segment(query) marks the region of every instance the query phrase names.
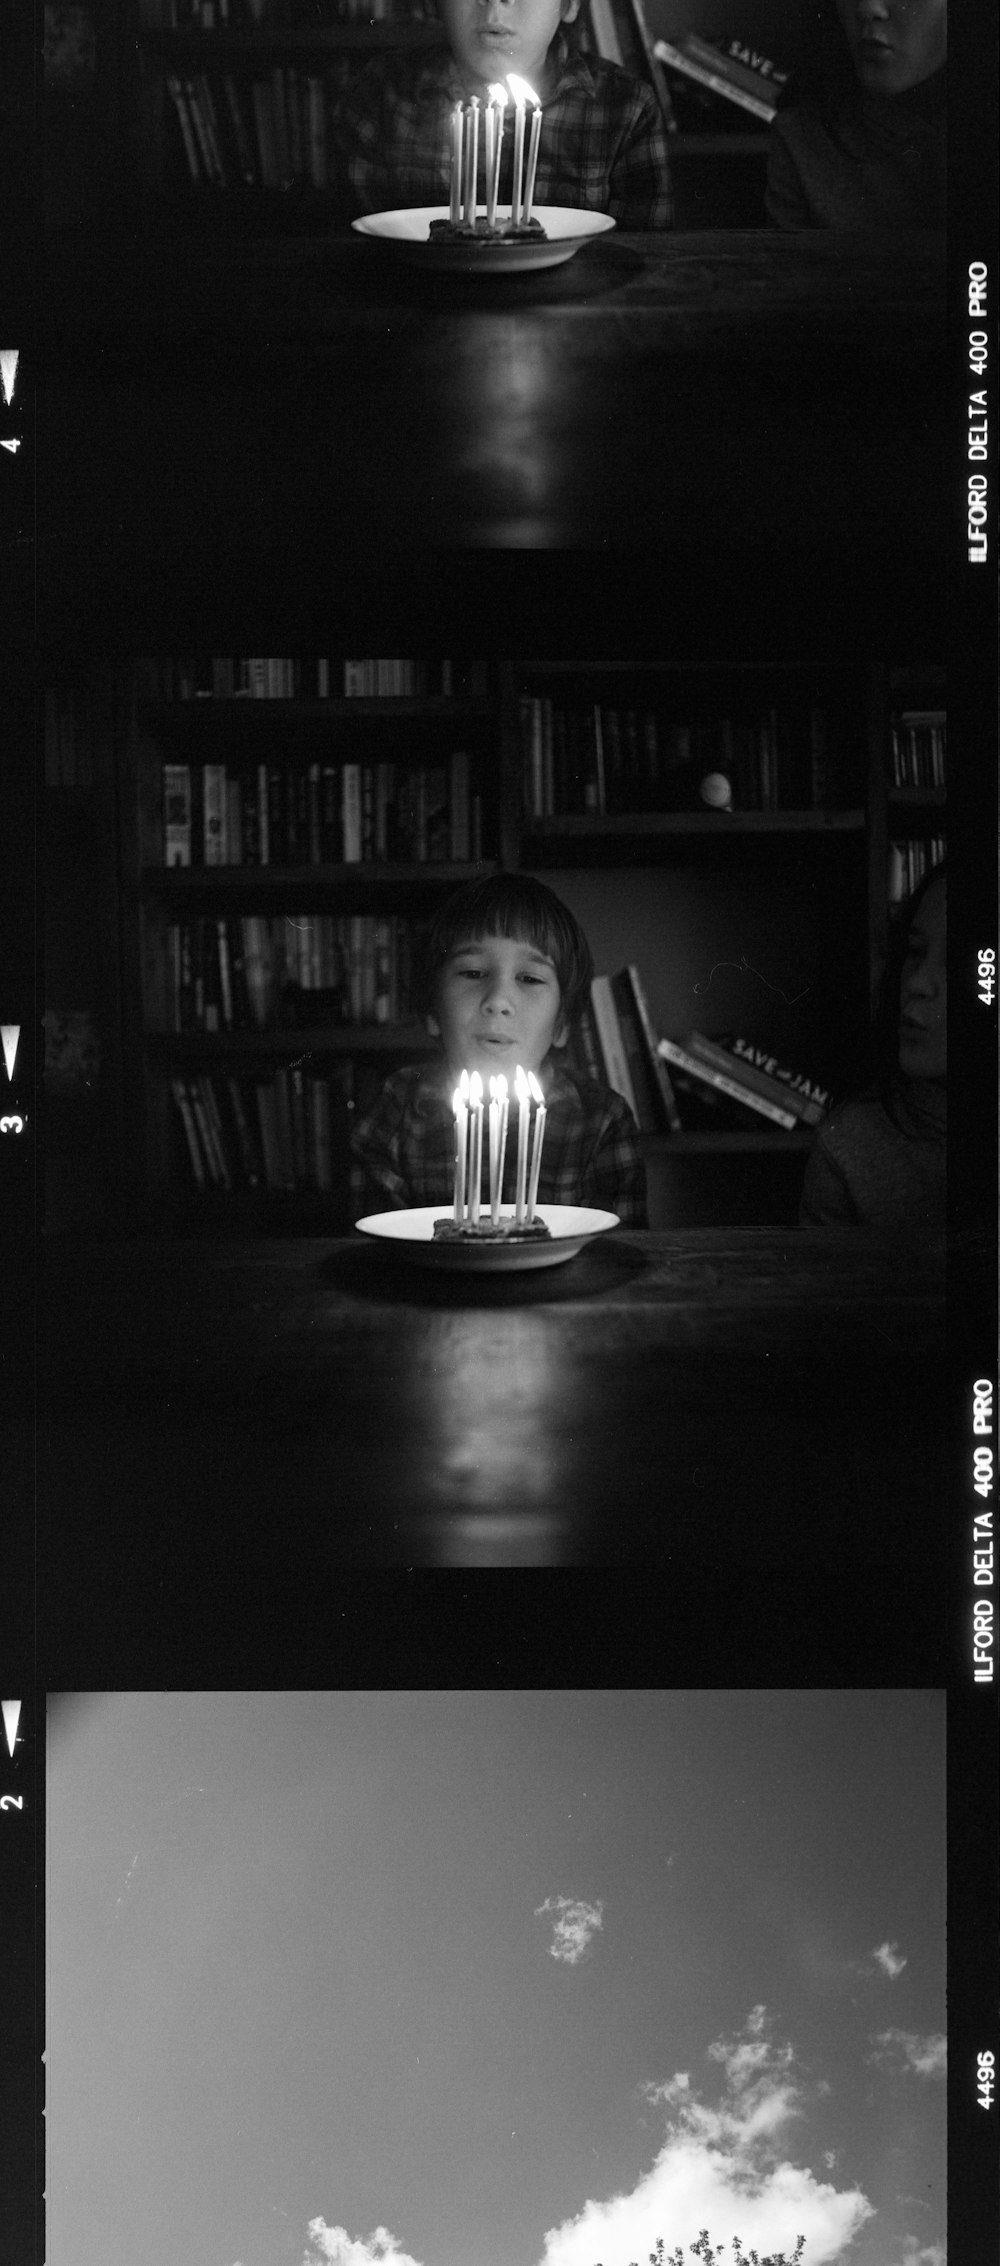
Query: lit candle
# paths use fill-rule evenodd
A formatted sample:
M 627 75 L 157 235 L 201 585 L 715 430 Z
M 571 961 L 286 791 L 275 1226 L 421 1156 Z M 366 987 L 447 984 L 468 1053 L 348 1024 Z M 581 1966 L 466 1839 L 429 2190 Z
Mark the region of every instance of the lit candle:
M 479 1073 L 474 1071 L 470 1079 L 470 1107 L 471 1113 L 469 1155 L 469 1192 L 468 1215 L 470 1224 L 477 1225 L 480 1217 L 482 1154 L 483 1106 L 483 1084 Z
M 520 224 L 524 146 L 525 102 L 524 90 L 525 82 L 515 75 L 509 74 L 507 82 L 515 104 L 515 119 L 512 187 L 511 224 L 516 227 Z
M 497 1225 L 499 1214 L 499 1193 L 497 1175 L 499 1144 L 499 1103 L 497 1095 L 497 1081 L 492 1075 L 489 1080 L 489 1175 L 491 1220 L 493 1225 Z
M 463 150 L 463 109 L 460 102 L 452 112 L 450 124 L 451 130 L 450 213 L 451 225 L 457 225 L 461 217 Z
M 487 135 L 487 160 L 486 183 L 487 221 L 491 227 L 495 225 L 498 196 L 506 95 L 506 90 L 502 84 L 496 83 L 489 86 L 489 102 L 486 115 Z
M 502 1075 L 489 1080 L 490 1097 L 489 1112 L 490 1191 L 491 1222 L 495 1226 L 499 1222 L 502 1193 L 507 1121 L 507 1081 Z
M 535 184 L 542 117 L 541 106 L 536 99 L 532 115 L 527 163 L 523 213 L 523 224 L 527 225 L 530 220 Z
M 529 1223 L 534 1219 L 537 1196 L 542 1148 L 546 1116 L 546 1111 L 542 1090 L 534 1074 L 529 1074 L 529 1084 L 532 1096 L 536 1103 L 536 1109 L 530 1178 L 528 1191 L 527 1216 Z
M 478 151 L 479 99 L 474 96 L 470 99 L 466 145 L 465 202 L 465 221 L 474 225 L 476 214 Z
M 454 1218 L 456 1226 L 464 1224 L 465 1196 L 469 1082 L 467 1073 L 463 1070 L 459 1088 L 454 1089 L 453 1106 L 455 1117 Z
M 502 1197 L 508 1124 L 508 1087 L 506 1078 L 501 1074 L 496 1081 L 497 1086 L 499 1110 L 498 1163 L 498 1208 Z
M 528 1150 L 528 1128 L 530 1089 L 522 1068 L 519 1064 L 516 1069 L 515 1088 L 519 1105 L 517 1163 L 516 1170 L 516 1202 L 515 1219 L 518 1226 L 524 1222 Z

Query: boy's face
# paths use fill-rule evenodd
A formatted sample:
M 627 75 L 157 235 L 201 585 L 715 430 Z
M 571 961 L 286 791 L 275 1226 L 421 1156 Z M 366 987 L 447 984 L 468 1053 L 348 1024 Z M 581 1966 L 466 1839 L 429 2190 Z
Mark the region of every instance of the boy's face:
M 460 943 L 445 961 L 436 986 L 435 1015 L 428 1018 L 431 1030 L 441 1038 L 456 1083 L 462 1070 L 479 1071 L 487 1099 L 489 1076 L 505 1075 L 512 1099 L 516 1066 L 537 1073 L 551 1047 L 565 1045 L 566 1029 L 562 1013 L 559 981 L 553 961 L 530 943 L 497 935 Z
M 924 81 L 945 63 L 947 52 L 947 0 L 837 0 L 838 11 L 857 74 L 865 89 L 896 95 Z
M 540 95 L 543 91 L 546 57 L 560 21 L 574 21 L 580 0 L 440 0 L 442 20 L 454 58 L 466 71 L 485 85 L 506 80 L 508 72 L 516 72 Z

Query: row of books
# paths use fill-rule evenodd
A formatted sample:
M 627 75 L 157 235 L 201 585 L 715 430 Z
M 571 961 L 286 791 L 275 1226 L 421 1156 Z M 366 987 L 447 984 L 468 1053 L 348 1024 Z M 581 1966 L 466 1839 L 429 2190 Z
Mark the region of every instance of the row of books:
M 304 914 L 293 916 L 198 917 L 170 924 L 167 930 L 165 1015 L 168 1029 L 175 1033 L 336 1026 L 360 1027 L 403 1023 L 412 1015 L 413 957 L 420 936 L 416 924 L 390 916 Z
M 274 658 L 193 657 L 153 663 L 157 698 L 167 701 L 243 698 L 290 700 L 339 698 L 462 697 L 487 693 L 487 664 L 479 660 L 369 658 L 356 660 L 322 657 L 304 659 Z
M 322 18 L 318 23 L 314 0 L 168 0 L 166 15 L 167 28 L 180 31 L 227 32 L 259 29 L 275 32 L 291 30 L 313 31 L 337 24 L 402 23 L 427 21 L 436 15 L 432 0 L 323 0 Z
M 356 59 L 346 55 L 330 58 L 322 72 L 304 72 L 293 66 L 278 65 L 247 78 L 226 70 L 213 73 L 170 70 L 166 78 L 191 183 L 230 190 L 307 188 L 324 192 L 336 178 L 332 124 L 333 108 L 346 81 L 356 71 Z
M 614 974 L 594 977 L 589 1005 L 580 1022 L 578 1058 L 582 1067 L 623 1095 L 642 1131 L 683 1131 L 685 1118 L 677 1096 L 691 1095 L 697 1104 L 727 1102 L 750 1119 L 790 1131 L 819 1124 L 831 1105 L 831 1093 L 815 1081 L 782 1065 L 767 1049 L 738 1036 L 722 1040 L 691 1031 L 680 1040 L 659 1038 L 654 1027 L 640 974 L 633 963 Z
M 46 787 L 67 788 L 90 786 L 93 782 L 92 728 L 88 702 L 83 694 L 63 688 L 47 688 L 44 695 L 44 758 Z
M 946 787 L 946 714 L 943 710 L 905 711 L 891 721 L 891 750 L 892 784 L 897 787 L 942 788 Z
M 469 753 L 457 749 L 440 765 L 413 765 L 397 762 L 258 762 L 254 764 L 163 762 L 164 863 L 169 867 L 337 865 L 368 862 L 411 863 L 479 862 L 482 857 L 482 796 L 472 791 Z
M 197 1191 L 255 1189 L 330 1193 L 344 1178 L 347 1161 L 347 1135 L 353 1103 L 352 1066 L 347 1062 L 319 1075 L 297 1065 L 278 1069 L 267 1080 L 217 1076 L 174 1077 L 170 1084 L 191 1178 Z
M 752 719 L 721 718 L 675 721 L 646 708 L 599 703 L 567 707 L 545 695 L 523 695 L 520 704 L 523 800 L 526 817 L 535 821 L 559 815 L 637 813 L 719 807 L 766 811 L 833 807 L 840 799 L 843 785 L 842 749 L 828 709 L 815 705 L 794 721 L 771 708 Z
M 905 901 L 930 869 L 944 862 L 947 849 L 946 837 L 938 835 L 933 837 L 890 842 L 888 851 L 887 896 L 890 908 L 900 905 Z
M 769 57 L 737 38 L 718 46 L 691 32 L 672 39 L 656 39 L 653 53 L 681 89 L 687 86 L 735 106 L 766 125 L 773 119 L 787 74 Z

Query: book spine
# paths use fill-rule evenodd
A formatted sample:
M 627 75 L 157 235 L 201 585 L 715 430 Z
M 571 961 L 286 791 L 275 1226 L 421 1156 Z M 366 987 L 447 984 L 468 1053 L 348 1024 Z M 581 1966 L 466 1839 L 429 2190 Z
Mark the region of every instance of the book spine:
M 163 767 L 165 866 L 190 866 L 192 843 L 192 806 L 190 765 L 182 763 L 165 763 Z
M 470 853 L 469 758 L 465 751 L 456 751 L 450 757 L 450 855 L 453 862 L 468 862 Z
M 788 1130 L 794 1130 L 797 1122 L 793 1110 L 774 1103 L 671 1040 L 660 1038 L 659 1050 L 665 1059 L 694 1079 L 709 1085 Z
M 227 1085 L 234 1124 L 236 1128 L 243 1176 L 247 1186 L 254 1187 L 260 1185 L 263 1167 L 258 1148 L 254 1140 L 239 1081 L 234 1077 L 228 1077 Z
M 179 1076 L 171 1080 L 171 1089 L 181 1120 L 196 1187 L 202 1191 L 205 1186 L 205 1168 L 200 1148 L 192 1108 L 185 1083 Z
M 654 45 L 654 53 L 658 59 L 685 76 L 736 104 L 769 125 L 776 112 L 777 103 L 769 98 L 752 93 L 724 75 L 722 71 L 713 65 L 706 65 L 664 39 L 658 39 Z
M 649 1071 L 658 1092 L 667 1128 L 677 1133 L 683 1129 L 673 1087 L 665 1061 L 658 1051 L 657 1035 L 653 1025 L 644 988 L 637 967 L 630 963 L 626 971 Z
M 225 830 L 226 808 L 226 782 L 225 765 L 217 763 L 209 763 L 204 766 L 203 835 L 205 866 L 218 866 L 227 863 Z
M 634 1114 L 641 1130 L 652 1131 L 657 1127 L 657 1112 L 650 1081 L 647 1073 L 639 1028 L 627 974 L 622 971 L 611 977 L 611 991 L 622 1043 L 625 1052 L 634 1099 Z
M 343 767 L 342 794 L 343 859 L 345 863 L 361 862 L 362 851 L 361 766 L 356 763 L 345 763 Z
M 638 1111 L 609 977 L 604 975 L 596 975 L 591 986 L 591 1003 L 605 1069 L 606 1081 L 627 1103 L 638 1123 Z
M 766 1097 L 794 1110 L 804 1121 L 818 1123 L 831 1105 L 831 1097 L 821 1089 L 815 1089 L 806 1081 L 779 1069 L 773 1057 L 768 1057 L 764 1063 L 758 1063 L 748 1041 L 734 1040 L 731 1047 L 724 1047 L 699 1033 L 690 1033 L 686 1041 L 691 1050 L 713 1065 L 744 1081 Z

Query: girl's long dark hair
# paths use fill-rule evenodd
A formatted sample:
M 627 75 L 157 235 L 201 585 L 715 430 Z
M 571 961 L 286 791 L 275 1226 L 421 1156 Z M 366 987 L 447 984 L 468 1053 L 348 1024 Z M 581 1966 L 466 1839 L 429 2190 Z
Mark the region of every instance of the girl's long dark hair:
M 858 82 L 845 35 L 833 0 L 808 0 L 799 62 L 791 74 L 779 99 L 779 110 L 807 102 L 814 104 L 828 121 L 858 94 Z
M 903 904 L 891 925 L 885 966 L 879 990 L 878 1002 L 870 1036 L 870 1077 L 889 1116 L 897 1123 L 901 1084 L 898 1066 L 900 1001 L 903 968 L 906 957 L 909 931 L 930 888 L 940 881 L 947 882 L 947 862 L 943 860 L 928 870 Z

